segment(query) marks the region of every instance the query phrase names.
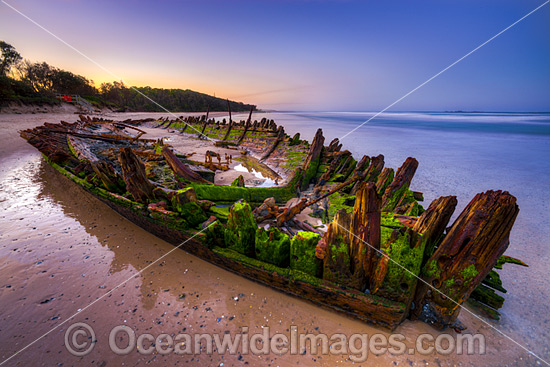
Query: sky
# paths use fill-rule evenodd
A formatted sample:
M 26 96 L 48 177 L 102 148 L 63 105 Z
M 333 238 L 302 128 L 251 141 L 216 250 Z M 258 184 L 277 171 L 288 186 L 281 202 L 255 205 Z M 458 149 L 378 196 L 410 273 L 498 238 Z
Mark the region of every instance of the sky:
M 105 0 L 1 0 L 0 5 L 0 39 L 12 44 L 25 59 L 42 61 L 90 78 L 97 84 L 122 79 L 127 85 L 190 89 L 234 100 L 255 104 L 264 109 L 315 111 L 380 111 L 542 4 L 545 0 L 434 0 L 430 1 L 274 0 L 175 1 Z M 392 107 L 390 111 L 550 111 L 550 2 L 533 14 Z M 94 61 L 89 60 L 8 7 L 4 1 Z

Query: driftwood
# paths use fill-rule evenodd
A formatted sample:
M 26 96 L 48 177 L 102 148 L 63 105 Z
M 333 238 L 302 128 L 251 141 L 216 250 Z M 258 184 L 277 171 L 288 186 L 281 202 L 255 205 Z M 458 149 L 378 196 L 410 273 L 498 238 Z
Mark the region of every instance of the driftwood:
M 132 129 L 138 131 L 139 133 L 134 139 L 134 141 L 139 139 L 142 135 L 146 134 L 146 132 L 136 127 L 125 123 L 117 122 L 113 122 L 112 124 L 116 127 L 122 126 L 124 128 Z
M 168 147 L 164 146 L 161 151 L 166 161 L 176 176 L 177 177 L 193 182 L 202 183 L 206 183 L 210 182 L 203 178 L 198 174 L 191 170 L 178 159 L 177 157 Z
M 251 107 L 249 115 L 247 120 L 246 120 L 244 128 L 242 133 L 238 139 L 236 144 L 239 145 L 240 145 L 246 134 L 250 126 L 251 119 L 253 110 L 253 107 Z
M 253 210 L 253 214 L 258 224 L 266 220 L 271 218 L 275 218 L 279 213 L 279 209 L 276 205 L 275 198 L 272 197 L 265 199 L 263 203 L 259 206 Z
M 136 201 L 143 203 L 154 201 L 153 188 L 154 188 L 147 178 L 144 165 L 140 159 L 133 153 L 131 148 L 125 147 L 120 150 L 118 159 L 123 173 L 123 178 L 126 184 L 126 188 Z
M 225 134 L 222 140 L 224 141 L 227 140 L 230 134 L 232 127 L 233 123 L 232 120 L 231 109 L 230 104 L 228 99 L 227 101 L 229 116 L 229 121 L 227 129 Z
M 415 295 L 415 304 L 421 311 L 419 318 L 441 328 L 445 328 L 455 322 L 460 310 L 459 305 L 463 304 L 477 287 L 493 268 L 508 246 L 510 231 L 519 211 L 515 197 L 506 192 L 498 191 L 487 191 L 487 192 L 476 195 L 460 215 L 434 253 L 426 263 L 422 277 L 424 281 L 438 290 L 428 289 Z
M 280 143 L 284 140 L 285 136 L 285 134 L 283 126 L 279 126 L 277 136 L 271 147 L 266 152 L 260 159 L 260 161 L 263 161 L 267 159 L 275 150 Z
M 321 233 L 313 227 L 307 223 L 296 219 L 293 219 L 293 221 L 297 227 L 305 231 L 314 232 L 322 235 L 322 233 Z

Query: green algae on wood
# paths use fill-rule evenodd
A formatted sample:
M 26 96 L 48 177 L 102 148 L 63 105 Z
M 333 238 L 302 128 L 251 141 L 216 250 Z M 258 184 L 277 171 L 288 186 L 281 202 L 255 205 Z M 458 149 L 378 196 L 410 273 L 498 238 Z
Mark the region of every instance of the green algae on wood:
M 196 195 L 192 187 L 188 187 L 183 189 L 173 192 L 171 198 L 171 202 L 173 209 L 177 212 L 193 227 L 207 220 L 208 218 L 201 207 L 197 201 Z
M 236 187 L 245 187 L 245 184 L 244 179 L 242 175 L 239 175 L 231 184 L 231 186 Z
M 482 284 L 484 284 L 494 289 L 504 293 L 507 293 L 507 291 L 503 286 L 502 280 L 501 280 L 499 275 L 495 270 L 491 270 L 487 276 L 486 276 L 482 282 Z
M 213 206 L 208 209 L 208 213 L 210 213 L 217 217 L 222 223 L 226 223 L 230 212 L 230 206 Z
M 405 303 L 406 304 L 411 301 L 414 294 L 419 274 L 420 274 L 425 244 L 422 236 L 408 228 L 401 228 L 393 231 L 388 240 L 381 248 L 391 260 L 387 261 L 385 270 L 385 275 L 376 287 L 378 289 L 374 293 L 389 299 Z M 382 271 L 379 267 L 378 272 Z
M 385 167 L 379 175 L 377 179 L 376 185 L 378 194 L 381 196 L 383 195 L 387 187 L 390 185 L 394 178 L 394 170 L 391 168 Z
M 481 284 L 477 287 L 474 290 L 471 294 L 470 297 L 494 309 L 498 309 L 502 307 L 504 302 L 504 298 L 496 293 L 493 289 Z
M 327 250 L 327 257 L 325 258 L 323 270 L 323 279 L 339 284 L 346 285 L 352 280 L 352 275 L 350 269 L 350 259 L 349 246 L 345 238 L 339 235 L 336 239 L 332 239 L 330 244 L 326 246 L 330 246 Z M 351 282 L 349 285 L 352 286 Z
M 312 276 L 319 277 L 321 276 L 322 268 L 322 263 L 315 255 L 315 249 L 321 237 L 319 234 L 312 232 L 308 232 L 300 231 L 292 238 L 290 248 L 290 265 L 291 269 L 301 271 Z
M 207 247 L 211 249 L 215 247 L 225 247 L 224 237 L 225 235 L 225 227 L 221 224 L 219 220 L 216 220 L 207 227 L 203 232 L 205 235 L 203 239 L 203 244 Z
M 255 243 L 255 251 L 257 259 L 280 267 L 287 267 L 290 263 L 290 238 L 285 234 L 280 232 L 277 228 L 272 226 L 267 230 L 259 227 L 256 232 Z
M 245 201 L 239 200 L 231 207 L 224 236 L 226 246 L 244 255 L 251 257 L 255 257 L 255 236 L 257 228 L 257 224 L 252 213 L 250 205 Z
M 519 211 L 515 198 L 507 192 L 489 190 L 475 196 L 458 217 L 428 262 L 431 267 L 435 260 L 440 277 L 424 277 L 425 281 L 437 288 L 448 297 L 442 297 L 425 289 L 422 294 L 417 294 L 415 303 L 422 312 L 419 317 L 423 321 L 432 322 L 435 326 L 444 327 L 455 322 L 460 310 L 459 307 L 479 285 L 495 265 L 508 246 L 510 231 Z M 446 281 L 454 278 L 453 286 L 448 287 Z
M 319 166 L 321 159 L 324 141 L 324 138 L 322 133 L 322 129 L 318 129 L 313 140 L 306 158 L 303 165 L 303 173 L 301 185 L 302 190 L 307 189 L 310 183 L 317 175 L 317 170 Z
M 285 203 L 296 196 L 297 187 L 301 177 L 301 171 L 297 170 L 288 184 L 280 187 L 243 187 L 225 186 L 209 184 L 203 184 L 191 183 L 190 186 L 194 188 L 197 195 L 198 199 L 212 201 L 221 204 L 233 203 L 242 199 L 248 202 L 256 204 L 261 203 L 266 199 L 273 196 L 278 203 Z
M 214 247 L 213 250 L 215 253 L 234 260 L 239 262 L 245 264 L 258 268 L 263 268 L 271 273 L 275 272 L 283 276 L 290 276 L 291 270 L 287 268 L 282 268 L 272 264 L 267 263 L 263 261 L 246 256 L 241 253 L 229 248 Z
M 297 145 L 301 143 L 300 137 L 300 133 L 296 133 L 289 141 L 289 146 L 292 146 Z
M 327 220 L 332 221 L 337 212 L 343 209 L 348 213 L 350 213 L 353 211 L 353 207 L 356 196 L 354 195 L 349 195 L 342 192 L 338 192 L 328 197 L 329 204 L 328 211 L 328 216 Z

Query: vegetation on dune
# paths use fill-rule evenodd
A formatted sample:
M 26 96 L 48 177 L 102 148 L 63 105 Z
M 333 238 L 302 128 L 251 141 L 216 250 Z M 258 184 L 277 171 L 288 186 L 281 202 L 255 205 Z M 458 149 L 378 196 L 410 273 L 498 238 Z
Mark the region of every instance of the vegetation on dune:
M 98 108 L 107 107 L 119 111 L 165 112 L 164 108 L 174 112 L 184 111 L 189 112 L 209 111 L 227 111 L 227 100 L 186 89 L 169 89 L 146 87 L 128 87 L 122 82 L 102 83 L 100 87 L 96 88 L 93 81 L 85 77 L 50 65 L 45 62 L 32 62 L 28 60 L 24 60 L 14 47 L 0 40 L 0 107 L 13 102 L 18 102 L 26 104 L 59 104 L 55 94 L 72 95 L 79 95 Z M 240 102 L 228 101 L 232 111 L 248 111 L 255 106 Z

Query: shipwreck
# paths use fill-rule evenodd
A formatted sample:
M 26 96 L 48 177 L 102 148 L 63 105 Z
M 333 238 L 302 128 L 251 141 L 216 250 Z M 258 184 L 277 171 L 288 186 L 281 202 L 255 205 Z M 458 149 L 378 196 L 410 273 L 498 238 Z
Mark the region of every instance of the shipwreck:
M 231 119 L 218 121 L 207 116 L 116 121 L 82 115 L 76 123 L 51 123 L 21 132 L 21 136 L 40 151 L 51 166 L 126 218 L 159 237 L 211 263 L 276 289 L 373 324 L 392 329 L 407 319 L 420 319 L 439 328 L 463 328 L 457 317 L 466 300 L 488 317 L 498 319 L 505 291 L 497 271 L 505 263 L 526 264 L 503 254 L 509 245 L 509 235 L 519 210 L 514 196 L 504 191 L 489 191 L 477 194 L 450 225 L 458 201 L 455 196 L 440 197 L 423 209 L 423 194 L 409 189 L 419 162 L 410 156 L 397 170 L 384 166 L 384 156 L 364 156 L 358 160 L 335 139 L 327 145 L 320 128 L 311 142 L 300 139 L 300 134 L 290 136 L 272 120 L 252 121 L 252 110 L 247 120 L 236 122 Z M 215 183 L 218 176 L 238 165 L 269 178 L 270 184 L 246 183 L 242 175 L 226 186 Z M 201 141 L 205 147 L 202 152 L 190 151 L 176 141 Z M 147 139 L 152 131 L 172 132 L 169 139 Z

